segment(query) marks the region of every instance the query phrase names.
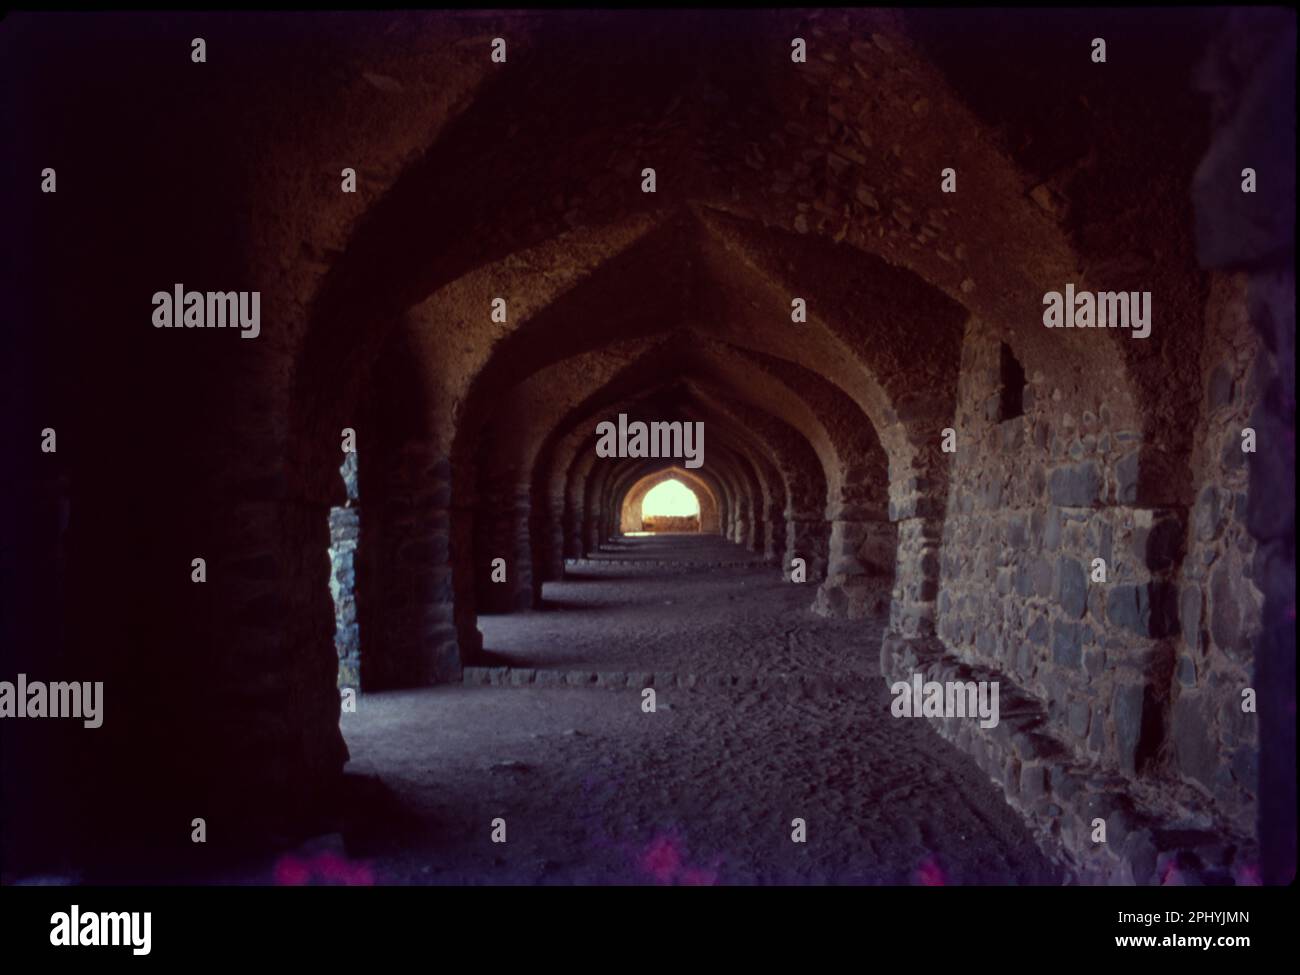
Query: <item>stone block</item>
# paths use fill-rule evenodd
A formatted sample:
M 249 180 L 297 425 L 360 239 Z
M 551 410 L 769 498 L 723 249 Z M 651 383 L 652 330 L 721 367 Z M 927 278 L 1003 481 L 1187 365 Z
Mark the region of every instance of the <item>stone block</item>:
M 1148 685 L 1125 683 L 1115 685 L 1112 697 L 1111 712 L 1115 726 L 1118 764 L 1124 771 L 1132 773 L 1143 767 L 1151 757 L 1160 732 L 1160 713 L 1152 690 Z
M 1071 733 L 1081 740 L 1086 738 L 1089 729 L 1091 712 L 1088 702 L 1083 699 L 1075 699 L 1070 702 L 1068 709 L 1068 726 Z
M 1199 493 L 1193 515 L 1193 526 L 1196 538 L 1202 542 L 1212 541 L 1219 536 L 1226 520 L 1223 504 L 1226 493 L 1209 484 Z
M 1239 576 L 1229 571 L 1228 566 L 1221 564 L 1212 574 L 1210 588 L 1210 632 L 1216 646 L 1235 659 L 1243 659 L 1248 652 L 1243 639 L 1243 616 L 1241 605 L 1247 597 L 1242 590 L 1245 584 Z
M 1085 651 L 1084 656 L 1084 664 L 1086 672 L 1090 678 L 1097 678 L 1105 671 L 1106 663 L 1106 652 L 1098 647 Z
M 1052 652 L 1054 662 L 1059 666 L 1072 670 L 1080 670 L 1082 659 L 1081 628 L 1079 624 L 1056 621 L 1052 627 Z
M 1075 559 L 1062 556 L 1058 562 L 1058 601 L 1063 612 L 1071 618 L 1079 619 L 1084 616 L 1087 606 L 1087 582 L 1083 566 Z
M 1208 699 L 1203 695 L 1186 692 L 1180 694 L 1172 709 L 1172 734 L 1176 763 L 1181 774 L 1200 783 L 1213 792 L 1215 776 L 1220 764 L 1220 758 L 1217 740 L 1214 735 L 1213 710 Z
M 1143 584 L 1126 584 L 1113 587 L 1107 597 L 1106 608 L 1107 620 L 1113 625 L 1127 630 L 1139 636 L 1158 638 L 1166 636 L 1175 631 L 1177 621 L 1176 591 L 1170 583 L 1154 582 Z
M 1052 471 L 1048 483 L 1049 497 L 1053 505 L 1064 507 L 1084 507 L 1093 505 L 1099 499 L 1102 483 L 1101 475 L 1096 463 L 1089 461 L 1084 463 L 1060 467 Z
M 1156 872 L 1157 860 L 1159 852 L 1155 841 L 1153 832 L 1149 829 L 1141 829 L 1129 834 L 1123 848 L 1123 858 L 1130 871 L 1133 882 L 1138 885 L 1151 885 L 1157 883 Z
M 1060 547 L 1063 524 L 1061 513 L 1058 508 L 1052 507 L 1048 511 L 1044 527 L 1043 544 L 1048 551 L 1055 551 Z
M 562 685 L 564 681 L 564 674 L 560 671 L 540 669 L 536 672 L 534 684 L 539 687 L 558 687 Z
M 1036 764 L 1021 765 L 1020 782 L 1020 799 L 1027 804 L 1033 803 L 1047 794 L 1048 785 L 1047 780 L 1047 771 L 1042 765 Z
M 1026 634 L 1028 640 L 1033 644 L 1037 646 L 1042 646 L 1046 645 L 1049 633 L 1049 627 L 1047 618 L 1039 615 L 1029 627 Z
M 1135 504 L 1138 500 L 1138 491 L 1140 471 L 1140 455 L 1136 450 L 1127 454 L 1115 464 L 1116 484 L 1116 503 L 1121 504 Z
M 1202 589 L 1195 584 L 1186 586 L 1181 590 L 1179 598 L 1179 618 L 1184 644 L 1193 651 L 1201 650 Z

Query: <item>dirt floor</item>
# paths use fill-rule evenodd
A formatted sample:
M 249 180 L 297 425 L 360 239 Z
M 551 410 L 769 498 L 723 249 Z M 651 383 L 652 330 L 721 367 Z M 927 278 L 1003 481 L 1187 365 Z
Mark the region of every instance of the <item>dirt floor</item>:
M 821 620 L 807 611 L 816 593 L 816 584 L 792 584 L 748 551 L 717 536 L 668 535 L 624 539 L 600 555 L 569 569 L 565 581 L 544 584 L 545 610 L 480 617 L 479 625 L 492 663 L 547 669 L 749 675 L 878 675 L 881 624 Z
M 654 713 L 644 712 L 641 688 L 545 686 L 458 686 L 363 695 L 356 713 L 343 715 L 353 806 L 342 835 L 276 864 L 279 882 L 336 881 L 390 883 L 912 884 L 1055 883 L 1059 879 L 999 792 L 970 761 L 919 721 L 891 717 L 887 687 L 874 671 L 881 623 L 824 620 L 809 613 L 814 587 L 784 582 L 776 569 L 715 564 L 749 560 L 746 551 L 717 539 L 670 536 L 627 540 L 604 555 L 609 565 L 583 565 L 543 592 L 552 607 L 537 613 L 481 618 L 486 644 L 501 665 L 571 671 L 692 674 L 697 687 L 658 686 Z M 806 843 L 792 841 L 795 818 L 806 823 Z M 505 843 L 493 843 L 494 820 L 504 820 Z

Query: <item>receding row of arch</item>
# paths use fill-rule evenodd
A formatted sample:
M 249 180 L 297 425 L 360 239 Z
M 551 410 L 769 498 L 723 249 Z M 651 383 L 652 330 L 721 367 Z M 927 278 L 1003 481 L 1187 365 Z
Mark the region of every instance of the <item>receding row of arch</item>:
M 568 14 L 510 21 L 511 62 L 497 66 L 473 53 L 482 24 L 446 16 L 360 19 L 311 33 L 281 23 L 221 42 L 246 51 L 244 92 L 267 92 L 262 113 L 158 64 L 156 37 L 126 20 L 30 47 L 77 51 L 78 67 L 121 112 L 96 117 L 74 105 L 33 118 L 15 170 L 37 172 L 51 157 L 98 160 L 42 204 L 20 203 L 32 233 L 14 320 L 65 324 L 23 333 L 40 389 L 19 420 L 32 430 L 54 422 L 67 448 L 27 479 L 74 510 L 70 640 L 94 661 L 102 624 L 131 606 L 143 664 L 170 674 L 178 646 L 191 647 L 183 673 L 213 726 L 204 747 L 248 769 L 243 795 L 334 780 L 343 761 L 325 560 L 329 508 L 341 505 L 339 430 L 357 430 L 361 533 L 356 565 L 363 685 L 376 688 L 453 681 L 478 654 L 477 614 L 534 608 L 547 581 L 622 529 L 622 506 L 656 463 L 595 457 L 594 426 L 615 416 L 706 424 L 705 464 L 694 472 L 718 532 L 777 564 L 805 557 L 826 612 L 853 611 L 843 593 L 885 580 L 892 628 L 912 636 L 934 629 L 944 526 L 969 498 L 940 442 L 952 428 L 968 460 L 997 445 L 968 443 L 962 382 L 997 397 L 978 350 L 1002 343 L 1060 421 L 1102 411 L 1137 459 L 1134 491 L 1118 502 L 1106 469 L 1107 502 L 1189 509 L 1200 486 L 1187 472 L 1203 417 L 1201 375 L 1165 370 L 1201 361 L 1207 284 L 1182 227 L 1189 175 L 1203 144 L 1200 96 L 1179 89 L 1188 71 L 1149 72 L 1171 43 L 1155 21 L 1109 12 L 1112 43 L 1135 53 L 1103 71 L 1065 57 L 1078 31 L 1046 25 L 1041 46 L 986 30 L 977 45 L 920 12 L 776 11 L 760 15 Z M 263 294 L 264 329 L 258 341 L 221 344 L 214 335 L 160 336 L 139 324 L 140 295 L 201 273 Z M 1154 289 L 1162 304 L 1150 339 L 1041 328 L 1041 294 L 1069 283 Z M 176 139 L 171 120 L 202 110 L 215 122 L 185 132 L 190 167 L 140 184 L 133 155 L 102 153 L 129 124 L 143 145 Z M 65 59 L 35 61 L 32 88 L 74 93 Z M 168 574 L 199 552 L 227 583 L 195 587 Z M 62 287 L 69 256 L 129 254 L 130 264 L 86 260 L 80 289 Z M 1128 108 L 1154 77 L 1161 86 L 1162 119 Z M 361 193 L 341 195 L 325 159 L 356 166 Z M 1025 58 L 1051 82 L 1022 113 Z M 103 575 L 96 559 L 126 547 L 138 572 Z M 152 515 L 125 547 L 119 519 L 147 502 Z M 19 546 L 54 567 L 56 541 L 22 535 Z M 789 37 L 810 39 L 808 64 L 789 63 Z M 943 195 L 936 173 L 954 164 L 958 193 Z M 170 610 L 136 610 L 143 584 Z M 49 612 L 32 610 L 15 632 L 32 636 Z M 658 193 L 642 194 L 637 173 L 657 167 Z M 1200 28 L 1178 33 L 1179 51 L 1204 43 Z M 237 232 L 230 212 L 268 215 Z M 792 299 L 807 302 L 807 322 L 791 321 Z M 507 583 L 490 580 L 495 558 L 507 562 Z M 489 315 L 495 297 L 509 308 L 504 324 Z M 266 146 L 250 163 L 232 147 Z M 1017 66 L 983 84 L 993 63 Z M 156 433 L 122 442 L 121 429 Z M 1072 211 L 1055 194 L 1070 184 Z
M 801 558 L 813 583 L 839 588 L 869 578 L 888 589 L 900 566 L 895 556 L 900 530 L 923 541 L 902 555 L 913 584 L 896 595 L 895 623 L 919 633 L 932 621 L 937 572 L 932 554 L 948 500 L 948 460 L 941 448 L 942 433 L 955 424 L 957 380 L 968 335 L 1002 333 L 917 270 L 890 265 L 863 247 L 764 225 L 735 206 L 699 200 L 617 216 L 593 228 L 555 228 L 553 239 L 422 289 L 426 296 L 379 318 L 368 310 L 359 340 L 379 349 L 359 357 L 332 337 L 343 325 L 347 283 L 375 270 L 368 231 L 341 258 L 322 290 L 318 326 L 309 334 L 299 385 L 309 470 L 323 460 L 320 432 L 329 424 L 376 422 L 374 437 L 396 450 L 376 482 L 403 514 L 373 518 L 395 527 L 380 570 L 403 577 L 380 598 L 374 652 L 392 662 L 380 669 L 397 681 L 453 678 L 481 649 L 474 621 L 478 613 L 537 609 L 545 581 L 562 578 L 565 560 L 584 557 L 624 529 L 624 505 L 636 482 L 663 470 L 651 460 L 597 458 L 594 428 L 623 412 L 633 421 L 703 423 L 705 465 L 693 475 L 707 486 L 707 527 L 784 567 Z M 1005 338 L 1034 368 L 1060 374 L 1060 358 L 1029 332 Z M 1118 347 L 1104 335 L 1081 356 L 1124 375 Z M 497 291 L 507 292 L 508 321 L 494 324 L 484 311 Z M 1113 414 L 1131 412 L 1135 401 L 1121 382 L 1110 396 Z M 808 301 L 808 323 L 792 322 L 787 308 L 794 293 Z M 494 580 L 490 566 L 500 558 L 507 566 L 506 581 Z M 327 399 L 312 394 L 306 380 L 340 393 Z M 449 339 L 450 323 L 469 332 L 463 345 Z M 384 648 L 385 632 L 403 634 Z

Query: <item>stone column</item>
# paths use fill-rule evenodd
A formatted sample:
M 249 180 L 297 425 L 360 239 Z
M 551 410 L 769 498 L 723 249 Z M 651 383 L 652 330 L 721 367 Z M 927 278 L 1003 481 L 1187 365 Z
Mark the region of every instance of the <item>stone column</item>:
M 1274 359 L 1262 371 L 1266 390 L 1249 418 L 1259 446 L 1247 459 L 1250 470 L 1246 525 L 1258 544 L 1254 560 L 1264 597 L 1261 631 L 1254 645 L 1254 683 L 1259 692 L 1258 715 L 1261 867 L 1265 883 L 1290 883 L 1296 871 L 1296 754 L 1295 493 L 1295 334 L 1295 13 L 1280 9 L 1239 9 L 1229 15 L 1222 38 L 1203 64 L 1199 79 L 1216 104 L 1229 107 L 1215 122 L 1214 138 L 1197 171 L 1193 186 L 1198 260 L 1205 267 L 1247 272 L 1251 321 Z M 1243 166 L 1257 170 L 1260 188 L 1254 193 L 1240 193 Z
M 533 575 L 533 607 L 540 607 L 542 600 L 542 584 L 546 581 L 563 580 L 565 570 L 564 563 L 566 543 L 563 501 L 553 499 L 549 505 L 546 524 L 533 526 L 538 539 L 534 554 L 535 565 Z
M 897 531 L 894 525 L 886 520 L 849 520 L 843 516 L 858 514 L 852 511 L 841 511 L 831 524 L 827 578 L 819 590 L 814 609 L 819 615 L 854 618 L 884 615 L 889 605 L 894 562 L 897 557 Z
M 366 563 L 358 598 L 361 634 L 361 673 L 364 686 L 381 688 L 421 686 L 459 679 L 461 659 L 455 616 L 451 553 L 451 473 L 448 459 L 436 457 L 426 445 L 405 444 L 389 469 L 363 483 L 368 500 L 361 518 L 358 556 Z
M 786 537 L 786 526 L 783 507 L 777 502 L 773 501 L 767 504 L 765 521 L 764 546 L 763 550 L 765 559 L 772 562 L 779 562 L 784 553 Z
M 939 555 L 942 527 L 942 519 L 933 517 L 911 517 L 897 521 L 898 545 L 890 614 L 890 630 L 908 639 L 935 634 L 935 603 L 938 595 L 940 562 Z
M 804 559 L 807 571 L 806 582 L 820 582 L 825 578 L 830 527 L 825 518 L 818 515 L 796 513 L 788 509 L 785 513 L 786 537 L 786 548 L 782 572 L 788 579 L 792 561 L 795 557 Z
M 507 612 L 531 608 L 533 596 L 531 554 L 529 542 L 530 496 L 527 486 L 517 485 L 512 477 L 507 477 L 483 488 L 478 507 L 478 520 L 476 524 L 475 579 L 479 612 Z M 505 582 L 492 581 L 495 573 L 493 562 L 498 559 L 505 559 Z
M 335 605 L 335 646 L 339 661 L 338 687 L 360 688 L 360 647 L 355 594 L 356 580 L 354 558 L 358 543 L 360 522 L 358 509 L 354 507 L 336 507 L 330 511 L 330 546 L 329 553 L 331 564 L 330 589 Z

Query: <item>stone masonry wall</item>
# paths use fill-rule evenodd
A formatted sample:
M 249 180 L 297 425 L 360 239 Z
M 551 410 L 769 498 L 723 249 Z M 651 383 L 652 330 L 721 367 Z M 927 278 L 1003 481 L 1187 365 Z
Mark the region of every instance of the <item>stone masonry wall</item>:
M 1236 432 L 1248 404 L 1251 349 L 1243 348 L 1207 378 L 1207 414 L 1202 426 L 1209 459 L 1196 457 L 1198 505 L 1191 514 L 1179 507 L 1138 505 L 1137 463 L 1141 434 L 1114 422 L 1103 399 L 1067 405 L 1036 371 L 1026 375 L 1022 415 L 1004 418 L 1002 348 L 996 338 L 971 333 L 964 348 L 957 421 L 958 442 L 939 554 L 938 647 L 903 649 L 897 640 L 883 652 L 898 679 L 905 657 L 916 666 L 933 649 L 932 667 L 971 667 L 1002 686 L 1004 723 L 1034 732 L 1002 752 L 978 730 L 951 729 L 974 750 L 994 750 L 980 760 L 1013 800 L 1043 816 L 1037 825 L 1062 847 L 1080 875 L 1144 880 L 1158 857 L 1197 857 L 1178 846 L 1185 838 L 1145 835 L 1126 847 L 1127 829 L 1089 857 L 1089 812 L 1105 807 L 1121 819 L 1162 808 L 1157 820 L 1216 826 L 1217 834 L 1251 834 L 1254 733 L 1240 707 L 1242 645 L 1259 619 L 1259 597 L 1246 575 L 1229 569 L 1210 577 L 1209 600 L 1219 607 L 1219 637 L 1233 649 L 1211 650 L 1202 631 L 1205 570 L 1221 559 L 1230 567 L 1248 563 L 1254 548 L 1231 514 L 1244 487 Z
M 1257 544 L 1248 531 L 1249 473 L 1240 438 L 1259 395 L 1259 346 L 1246 321 L 1246 283 L 1242 275 L 1218 277 L 1212 295 L 1207 324 L 1203 408 L 1192 466 L 1198 487 L 1187 537 L 1187 552 L 1178 577 L 1179 636 L 1170 717 L 1173 772 L 1207 792 L 1240 829 L 1253 832 L 1258 792 L 1258 729 L 1254 714 L 1242 712 L 1242 689 L 1252 686 L 1253 647 L 1259 633 L 1264 598 L 1257 584 Z
M 1258 769 L 1252 769 L 1248 732 L 1223 713 L 1217 739 L 1226 748 L 1238 743 L 1230 773 L 1246 794 L 1257 776 L 1259 803 L 1260 879 L 1269 884 L 1295 883 L 1296 862 L 1295 361 L 1295 13 L 1281 8 L 1234 9 L 1221 36 L 1205 54 L 1195 80 L 1210 102 L 1215 133 L 1193 180 L 1197 255 L 1201 265 L 1244 276 L 1250 324 L 1263 346 L 1251 371 L 1238 355 L 1208 377 L 1210 404 L 1229 428 L 1245 413 L 1257 437 L 1257 450 L 1245 457 L 1250 473 L 1223 471 L 1215 489 L 1198 500 L 1197 542 L 1216 559 L 1205 563 L 1204 577 L 1187 579 L 1184 630 L 1188 657 L 1197 664 L 1195 688 L 1181 689 L 1174 720 L 1191 729 L 1212 710 L 1214 681 L 1249 670 L 1258 696 Z M 1232 581 L 1247 566 L 1264 599 L 1260 626 L 1255 636 Z M 1195 779 L 1207 778 L 1214 737 L 1198 745 L 1191 737 L 1180 754 L 1180 768 Z M 1236 192 L 1246 166 L 1267 181 L 1256 194 Z M 1222 444 L 1221 467 L 1238 459 Z M 1221 767 L 1215 771 L 1214 791 L 1221 792 Z M 1251 559 L 1244 532 L 1257 541 Z M 1191 665 L 1183 664 L 1179 675 L 1191 680 Z
M 1092 408 L 1062 408 L 1059 391 L 1043 385 L 1039 373 L 1026 376 L 1023 416 L 1000 418 L 999 342 L 971 335 L 964 350 L 957 425 L 958 440 L 940 557 L 939 637 L 959 657 L 1001 671 L 1044 703 L 1057 734 L 1079 750 L 1086 750 L 1104 764 L 1135 774 L 1153 761 L 1158 744 L 1158 713 L 1171 666 L 1177 607 L 1168 575 L 1178 562 L 1183 529 L 1181 511 L 1141 508 L 1119 503 L 1133 498 L 1139 432 L 1112 426 L 1105 402 L 1086 404 Z M 1098 557 L 1105 562 L 1105 582 L 1090 582 Z
M 335 645 L 339 660 L 338 686 L 357 689 L 360 685 L 360 642 L 356 608 L 355 590 L 356 576 L 354 559 L 358 543 L 360 523 L 358 508 L 333 508 L 330 513 L 330 540 L 329 556 L 331 565 L 330 588 L 335 607 Z

